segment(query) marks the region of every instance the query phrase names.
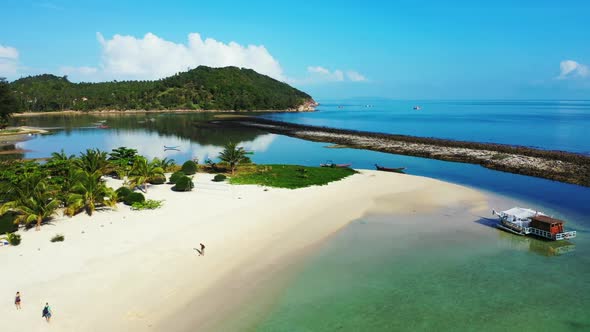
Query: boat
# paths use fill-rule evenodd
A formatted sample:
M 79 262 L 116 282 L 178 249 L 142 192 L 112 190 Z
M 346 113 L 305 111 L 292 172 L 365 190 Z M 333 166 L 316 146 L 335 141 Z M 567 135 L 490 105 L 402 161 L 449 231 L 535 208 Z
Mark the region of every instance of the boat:
M 179 146 L 164 146 L 164 151 L 171 150 L 180 151 L 179 148 Z
M 564 231 L 563 225 L 565 224 L 565 221 L 551 217 L 541 212 L 526 208 L 514 207 L 500 212 L 493 210 L 491 214 L 497 215 L 499 219 L 498 228 L 520 236 L 532 235 L 551 240 L 568 240 L 576 237 L 576 231 Z
M 96 128 L 103 129 L 107 129 L 110 127 L 104 124 L 100 124 L 102 125 L 98 125 Z
M 393 168 L 386 167 L 380 166 L 377 164 L 375 164 L 376 169 L 380 171 L 394 172 L 397 173 L 404 173 L 405 169 L 406 169 L 405 167 Z
M 420 110 L 423 108 L 420 106 L 415 106 L 414 105 L 413 110 Z
M 347 168 L 351 166 L 352 165 L 351 163 L 341 164 L 337 164 L 330 161 L 328 161 L 328 162 L 320 164 L 320 167 L 330 167 L 334 168 L 336 167 L 343 168 Z

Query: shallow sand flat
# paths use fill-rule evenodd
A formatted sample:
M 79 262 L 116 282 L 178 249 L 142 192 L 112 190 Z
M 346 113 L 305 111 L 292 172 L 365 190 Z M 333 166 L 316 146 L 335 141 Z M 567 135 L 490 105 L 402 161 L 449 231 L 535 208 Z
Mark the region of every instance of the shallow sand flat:
M 177 331 L 198 325 L 206 327 L 246 299 L 247 289 L 257 286 L 257 281 L 269 279 L 267 271 L 280 271 L 289 265 L 290 260 L 355 219 L 371 211 L 383 213 L 417 213 L 456 203 L 478 210 L 486 208 L 486 197 L 475 190 L 427 178 L 371 171 L 361 173 L 325 186 L 291 190 L 250 186 L 233 186 L 211 182 L 212 175 L 197 174 L 196 190 L 189 193 L 173 193 L 168 185 L 150 187 L 147 198 L 165 200 L 163 208 L 152 211 L 133 211 L 121 204 L 117 211 L 101 211 L 90 217 L 81 214 L 73 218 L 59 218 L 39 231 L 22 232 L 23 242 L 19 247 L 1 248 L 2 276 L 0 296 L 5 299 L 0 315 L 3 331 Z M 55 316 L 49 327 L 41 318 L 41 310 L 46 300 L 52 307 Z M 17 311 L 10 305 L 17 289 L 23 295 L 23 310 Z M 194 249 L 201 241 L 207 246 L 205 257 L 199 257 Z M 52 243 L 48 240 L 57 233 L 65 234 L 64 243 Z M 108 180 L 114 188 L 118 181 Z

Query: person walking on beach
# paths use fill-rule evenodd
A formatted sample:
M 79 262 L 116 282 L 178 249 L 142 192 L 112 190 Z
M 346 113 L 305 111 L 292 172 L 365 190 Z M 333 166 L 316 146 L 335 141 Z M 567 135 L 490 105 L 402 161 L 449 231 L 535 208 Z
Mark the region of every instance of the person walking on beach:
M 45 318 L 48 323 L 49 323 L 52 315 L 52 312 L 47 302 L 45 306 L 43 309 L 42 313 L 42 317 Z
M 204 256 L 205 250 L 205 245 L 201 243 L 200 244 L 200 248 L 201 248 L 200 250 L 196 248 L 192 248 L 195 250 L 199 253 L 199 256 Z
M 21 297 L 20 292 L 17 291 L 15 298 L 15 305 L 17 310 L 20 310 L 21 308 Z

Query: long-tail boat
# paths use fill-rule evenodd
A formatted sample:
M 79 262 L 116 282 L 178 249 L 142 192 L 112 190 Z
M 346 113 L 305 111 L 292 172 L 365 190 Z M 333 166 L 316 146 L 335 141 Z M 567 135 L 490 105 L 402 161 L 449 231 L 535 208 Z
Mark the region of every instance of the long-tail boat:
M 376 164 L 375 165 L 376 169 L 380 171 L 392 172 L 399 173 L 404 173 L 405 169 L 406 169 L 405 167 L 393 168 L 386 167 L 380 166 Z

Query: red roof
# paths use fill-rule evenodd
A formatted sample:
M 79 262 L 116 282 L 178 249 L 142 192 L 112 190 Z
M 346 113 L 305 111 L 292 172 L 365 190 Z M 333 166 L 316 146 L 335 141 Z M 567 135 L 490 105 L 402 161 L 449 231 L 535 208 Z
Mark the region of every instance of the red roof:
M 564 224 L 565 222 L 565 221 L 547 216 L 541 215 L 537 215 L 532 217 L 531 216 L 531 220 L 537 221 L 542 223 L 551 224 L 556 223 L 560 224 Z

